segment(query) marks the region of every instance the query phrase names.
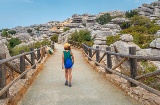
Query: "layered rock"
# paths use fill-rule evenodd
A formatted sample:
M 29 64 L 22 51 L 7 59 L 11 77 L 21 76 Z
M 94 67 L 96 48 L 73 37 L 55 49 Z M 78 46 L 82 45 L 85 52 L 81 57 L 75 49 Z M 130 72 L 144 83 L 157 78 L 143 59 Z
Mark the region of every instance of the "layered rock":
M 121 40 L 120 41 L 116 41 L 116 42 L 110 45 L 112 53 L 113 52 L 114 52 L 122 54 L 129 54 L 129 47 L 136 47 L 137 52 L 138 51 L 142 49 L 137 45 L 134 43 L 133 44 L 133 39 L 132 35 L 128 34 L 124 34 L 122 35 L 121 36 Z M 121 63 L 121 68 L 123 69 L 120 69 L 124 71 L 119 71 L 124 73 L 127 74 L 129 73 L 130 66 L 129 61 L 125 61 L 122 65 Z M 122 60 L 122 58 L 118 56 L 112 56 L 113 61 L 112 59 L 113 65 L 114 66 L 115 65 Z
M 134 43 L 133 44 L 133 39 L 132 35 L 128 34 L 125 34 L 121 35 L 121 40 L 116 42 L 111 45 L 111 47 L 115 47 L 113 48 L 115 52 L 116 51 L 118 53 L 125 54 L 129 54 L 129 47 L 136 47 L 136 49 L 137 51 L 141 49 L 139 46 Z
M 117 35 L 118 31 L 119 33 L 121 29 L 119 25 L 115 24 L 104 24 L 106 25 L 95 24 L 95 25 L 88 28 L 88 29 L 91 33 L 91 36 L 94 37 L 95 37 L 95 39 L 94 44 L 97 45 L 106 45 L 106 37 L 109 36 L 113 35 Z
M 159 56 L 160 54 L 160 38 L 158 38 L 154 40 L 149 44 L 150 46 L 150 48 L 146 49 L 142 49 L 136 53 L 139 55 L 146 56 Z
M 4 45 L 6 44 L 1 41 L 0 42 L 0 47 L 1 45 L 0 50 L 0 54 L 4 54 L 5 53 L 6 54 L 6 58 L 7 58 L 11 57 L 9 53 L 9 51 L 6 45 Z
M 158 16 L 159 18 L 160 12 L 160 1 L 159 0 L 154 2 L 153 2 L 150 4 L 144 4 L 138 8 L 138 11 L 140 15 L 146 16 L 150 18 L 152 20 L 157 18 Z

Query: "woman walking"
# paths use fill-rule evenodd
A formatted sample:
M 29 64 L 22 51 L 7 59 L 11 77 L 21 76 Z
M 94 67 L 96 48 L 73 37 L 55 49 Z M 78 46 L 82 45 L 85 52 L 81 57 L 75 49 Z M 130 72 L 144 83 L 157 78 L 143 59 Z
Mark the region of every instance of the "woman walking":
M 66 80 L 65 85 L 71 87 L 72 86 L 71 82 L 72 78 L 72 67 L 74 63 L 74 56 L 71 50 L 71 48 L 70 44 L 66 43 L 64 45 L 64 50 L 62 54 L 62 69 L 66 68 L 65 69 L 65 78 Z

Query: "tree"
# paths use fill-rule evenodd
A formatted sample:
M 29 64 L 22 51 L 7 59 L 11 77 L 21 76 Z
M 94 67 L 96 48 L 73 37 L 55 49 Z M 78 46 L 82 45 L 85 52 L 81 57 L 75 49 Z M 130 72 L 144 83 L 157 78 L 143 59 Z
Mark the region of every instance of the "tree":
M 21 43 L 21 41 L 17 38 L 12 38 L 9 40 L 9 44 L 11 48 L 13 48 L 17 45 Z
M 16 31 L 12 30 L 9 30 L 8 33 L 14 35 L 12 34 L 16 34 Z
M 4 37 L 8 37 L 9 36 L 7 31 L 2 31 L 1 36 Z
M 125 16 L 128 18 L 135 17 L 133 16 L 138 15 L 138 12 L 135 10 L 129 10 L 131 11 L 126 11 Z
M 76 42 L 88 44 L 86 45 L 91 46 L 93 45 L 93 42 L 91 36 L 90 31 L 86 30 L 81 30 L 78 32 L 76 31 L 70 35 L 69 40 L 71 40 Z
M 27 30 L 28 33 L 32 33 L 32 30 L 30 29 Z
M 105 13 L 107 14 L 102 15 L 98 18 L 96 20 L 99 24 L 103 25 L 106 24 L 111 21 L 112 18 L 111 17 L 109 13 Z

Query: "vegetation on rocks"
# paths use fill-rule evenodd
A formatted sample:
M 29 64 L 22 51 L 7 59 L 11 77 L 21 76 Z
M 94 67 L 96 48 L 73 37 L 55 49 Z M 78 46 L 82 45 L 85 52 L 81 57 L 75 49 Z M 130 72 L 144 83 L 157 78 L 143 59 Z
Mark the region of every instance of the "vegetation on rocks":
M 63 32 L 68 31 L 66 30 L 70 30 L 70 28 L 66 27 L 64 29 L 63 27 Z
M 138 15 L 138 12 L 135 10 L 129 10 L 131 11 L 126 11 L 125 16 L 128 18 L 135 17 L 133 16 Z
M 106 24 L 111 21 L 112 18 L 109 13 L 105 13 L 107 14 L 102 15 L 98 18 L 96 20 L 99 24 L 103 25 Z
M 133 35 L 133 39 L 135 39 L 132 41 L 142 48 L 146 48 L 149 47 L 150 42 L 154 40 L 155 39 L 154 35 L 159 29 L 160 31 L 160 26 L 156 25 L 154 22 L 153 20 L 153 22 L 151 21 L 147 18 L 142 16 L 137 16 L 137 15 L 131 18 L 130 27 L 125 29 L 120 32 L 123 34 L 129 34 Z
M 9 30 L 8 33 L 12 35 L 16 34 L 16 31 L 12 30 Z
M 27 30 L 28 33 L 32 33 L 32 30 L 30 29 Z
M 79 31 L 80 32 L 76 31 L 70 35 L 70 36 L 69 40 L 76 41 L 74 42 L 84 43 L 88 45 L 88 46 L 92 46 L 93 45 L 93 41 L 91 37 L 90 31 L 86 30 L 81 30 Z
M 28 46 L 27 45 L 15 46 L 15 41 L 13 41 L 14 43 L 14 48 L 12 45 L 12 48 L 10 44 L 7 45 L 9 49 L 9 51 L 11 56 L 18 55 L 21 50 L 25 50 L 23 51 L 28 52 L 30 51 L 30 48 L 35 48 L 33 49 L 38 48 L 42 47 L 40 46 L 50 45 L 51 42 L 47 39 L 42 40 L 44 41 L 38 41 L 33 44 L 32 44 Z M 16 43 L 16 45 L 20 45 L 18 44 Z
M 9 41 L 9 46 L 12 48 L 16 47 L 15 46 L 20 44 L 22 42 L 17 38 L 11 38 Z
M 145 74 L 156 71 L 157 69 L 157 67 L 153 64 L 150 62 L 144 60 L 142 61 L 141 62 L 142 70 L 138 70 L 141 71 L 139 73 L 140 75 Z M 155 75 L 154 77 L 150 77 L 140 80 L 142 82 L 156 89 L 160 90 L 160 85 L 158 84 L 159 80 Z
M 57 43 L 58 41 L 58 36 L 59 35 L 55 34 L 50 38 L 51 40 L 52 41 L 53 41 Z
M 11 38 L 13 36 L 10 36 L 16 34 L 16 31 L 8 29 L 4 29 L 0 31 L 2 32 L 1 35 L 2 37 Z
M 120 40 L 120 35 L 115 35 L 117 36 L 108 36 L 106 39 L 106 44 L 109 46 L 115 42 L 119 40 Z

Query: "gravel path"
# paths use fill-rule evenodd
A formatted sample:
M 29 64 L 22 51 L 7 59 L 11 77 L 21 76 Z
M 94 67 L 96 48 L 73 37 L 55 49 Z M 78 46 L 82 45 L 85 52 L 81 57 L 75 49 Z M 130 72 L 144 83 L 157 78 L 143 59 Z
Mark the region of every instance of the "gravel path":
M 48 59 L 44 65 L 44 68 L 38 76 L 37 78 L 32 85 L 28 90 L 22 99 L 18 104 L 19 105 L 142 105 L 128 96 L 121 90 L 118 88 L 97 72 L 87 63 L 83 57 L 82 53 L 78 50 L 73 50 L 73 51 L 75 58 L 75 64 L 72 72 L 73 76 L 72 87 L 65 86 L 64 84 L 65 80 L 64 75 L 64 70 L 61 69 L 61 57 L 63 49 L 63 46 L 59 44 L 54 45 L 56 48 L 56 52 L 50 57 Z

